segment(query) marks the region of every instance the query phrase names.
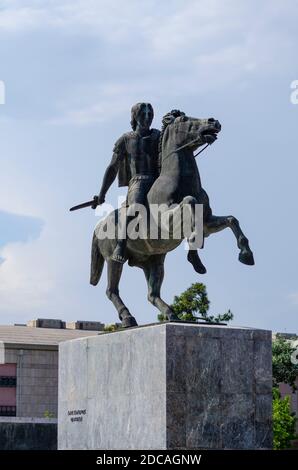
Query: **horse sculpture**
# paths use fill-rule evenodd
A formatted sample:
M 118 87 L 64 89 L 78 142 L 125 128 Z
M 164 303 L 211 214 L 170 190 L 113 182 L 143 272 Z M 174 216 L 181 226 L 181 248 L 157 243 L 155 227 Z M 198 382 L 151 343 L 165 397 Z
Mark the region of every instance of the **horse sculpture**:
M 196 204 L 203 204 L 203 233 L 204 237 L 229 227 L 235 235 L 240 252 L 238 260 L 247 265 L 254 265 L 253 253 L 250 249 L 248 240 L 243 233 L 237 219 L 233 216 L 213 216 L 208 196 L 202 187 L 199 173 L 195 158 L 194 151 L 205 143 L 214 140 L 221 129 L 220 123 L 214 119 L 199 119 L 185 116 L 182 112 L 177 113 L 168 113 L 163 120 L 163 126 L 160 138 L 160 161 L 161 167 L 160 174 L 153 184 L 147 196 L 149 209 L 152 204 L 163 205 L 172 216 L 186 208 L 189 210 L 192 230 L 188 237 L 189 248 L 188 259 L 191 263 L 193 258 L 197 255 L 197 251 L 193 247 L 193 241 L 196 235 L 195 214 Z M 136 266 L 143 269 L 148 285 L 148 299 L 169 320 L 175 321 L 179 320 L 168 304 L 161 297 L 160 291 L 164 276 L 164 263 L 166 254 L 174 249 L 182 242 L 185 237 L 182 233 L 180 238 L 170 236 L 167 240 L 161 237 L 128 239 L 127 252 L 129 266 Z M 99 237 L 99 233 L 112 218 L 117 223 L 120 219 L 122 208 L 111 213 L 95 227 L 92 245 L 90 283 L 95 286 L 99 282 L 105 261 L 107 262 L 108 276 L 107 296 L 113 303 L 118 312 L 123 327 L 137 326 L 136 320 L 131 314 L 119 295 L 119 286 L 123 265 L 112 260 L 111 257 L 116 243 L 115 239 Z M 159 224 L 159 220 L 151 220 L 151 223 Z

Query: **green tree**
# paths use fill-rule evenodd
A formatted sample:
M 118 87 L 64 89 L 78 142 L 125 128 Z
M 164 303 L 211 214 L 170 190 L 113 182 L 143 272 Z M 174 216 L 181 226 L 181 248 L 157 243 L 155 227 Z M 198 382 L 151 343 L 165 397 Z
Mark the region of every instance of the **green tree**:
M 109 324 L 105 325 L 103 331 L 107 332 L 111 332 L 120 330 L 122 329 L 121 325 L 120 325 L 116 323 L 114 324 Z
M 273 355 L 272 359 L 273 375 L 273 383 L 275 387 L 282 382 L 287 384 L 291 386 L 294 392 L 296 390 L 295 381 L 298 375 L 298 364 L 294 364 L 291 359 L 292 354 L 295 350 L 290 341 L 286 340 L 283 338 L 276 338 L 272 344 L 272 351 Z
M 273 391 L 273 448 L 277 450 L 289 448 L 291 447 L 291 440 L 295 439 L 295 431 L 296 419 L 290 408 L 290 397 L 281 398 L 278 388 L 274 386 Z
M 281 449 L 290 448 L 291 444 L 291 440 L 295 438 L 295 433 L 296 419 L 290 408 L 290 397 L 288 396 L 282 399 L 278 387 L 278 383 L 285 383 L 291 386 L 294 392 L 296 389 L 295 382 L 298 375 L 298 365 L 293 363 L 291 358 L 295 350 L 290 341 L 283 338 L 277 337 L 272 344 L 272 357 L 273 389 L 273 443 L 274 449 Z
M 194 283 L 185 291 L 178 296 L 174 296 L 174 301 L 171 307 L 180 319 L 186 321 L 191 321 L 196 322 L 200 320 L 203 320 L 207 322 L 214 323 L 227 322 L 233 319 L 233 313 L 229 310 L 225 314 L 220 314 L 216 316 L 208 315 L 208 311 L 210 306 L 210 302 L 207 295 L 206 286 L 201 283 Z M 162 322 L 166 320 L 166 317 L 162 314 L 158 314 L 158 320 Z

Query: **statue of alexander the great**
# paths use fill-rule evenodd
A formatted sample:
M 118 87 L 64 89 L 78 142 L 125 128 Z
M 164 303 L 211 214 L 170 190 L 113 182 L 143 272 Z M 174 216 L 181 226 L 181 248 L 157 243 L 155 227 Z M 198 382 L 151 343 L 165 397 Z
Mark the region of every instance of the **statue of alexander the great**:
M 203 236 L 207 237 L 226 228 L 230 228 L 235 236 L 239 250 L 239 261 L 247 265 L 254 265 L 254 259 L 248 240 L 242 231 L 239 222 L 233 215 L 225 216 L 217 216 L 213 214 L 206 191 L 202 187 L 195 151 L 205 144 L 213 143 L 221 129 L 220 123 L 213 118 L 201 119 L 190 117 L 177 109 L 165 114 L 161 132 L 150 128 L 153 117 L 153 107 L 147 103 L 139 103 L 132 108 L 132 123 L 133 131 L 125 134 L 116 142 L 111 163 L 106 170 L 99 196 L 95 196 L 94 200 L 72 208 L 72 210 L 89 206 L 95 207 L 104 202 L 106 192 L 118 174 L 120 186 L 128 185 L 127 206 L 137 203 L 143 204 L 150 210 L 154 205 L 163 206 L 174 221 L 176 215 L 181 215 L 185 208 L 190 212 L 191 230 L 188 236 L 181 232 L 180 239 L 174 236 L 151 238 L 149 231 L 147 238 L 130 239 L 125 237 L 111 238 L 102 238 L 100 234 L 105 231 L 102 229 L 112 221 L 118 224 L 125 207 L 115 210 L 96 225 L 93 236 L 90 284 L 95 285 L 99 282 L 105 261 L 108 268 L 108 286 L 106 292 L 109 299 L 113 302 L 123 326 L 130 327 L 137 325 L 136 319 L 131 314 L 119 294 L 119 284 L 122 273 L 123 262 L 127 259 L 130 266 L 137 266 L 143 270 L 148 284 L 148 300 L 169 320 L 179 321 L 171 307 L 161 297 L 161 287 L 164 276 L 164 264 L 167 253 L 178 247 L 186 236 L 189 245 L 188 258 L 196 271 L 205 272 L 197 253 L 192 247 L 192 241 L 196 236 L 198 229 L 196 222 L 196 208 L 198 204 L 203 205 Z M 153 216 L 153 223 L 160 228 L 160 219 Z

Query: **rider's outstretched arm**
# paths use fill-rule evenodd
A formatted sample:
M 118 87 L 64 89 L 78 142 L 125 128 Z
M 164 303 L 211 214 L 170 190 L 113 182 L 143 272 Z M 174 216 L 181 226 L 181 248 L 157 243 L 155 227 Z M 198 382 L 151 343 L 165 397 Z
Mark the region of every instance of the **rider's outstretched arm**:
M 118 153 L 114 153 L 112 157 L 112 159 L 106 170 L 104 175 L 102 185 L 99 194 L 98 199 L 98 203 L 101 204 L 105 201 L 105 196 L 108 190 L 114 181 L 118 172 L 119 166 L 119 155 Z

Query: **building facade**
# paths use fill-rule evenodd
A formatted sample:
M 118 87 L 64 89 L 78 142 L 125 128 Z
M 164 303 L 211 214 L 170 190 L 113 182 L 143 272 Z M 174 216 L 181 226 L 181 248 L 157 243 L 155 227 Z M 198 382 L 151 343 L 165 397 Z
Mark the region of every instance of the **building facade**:
M 67 324 L 59 320 L 46 320 L 40 319 L 28 322 L 28 325 L 0 326 L 0 417 L 56 418 L 58 403 L 58 346 L 60 342 L 82 337 L 96 335 L 103 329 L 104 325 L 98 322 L 75 322 Z

